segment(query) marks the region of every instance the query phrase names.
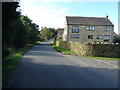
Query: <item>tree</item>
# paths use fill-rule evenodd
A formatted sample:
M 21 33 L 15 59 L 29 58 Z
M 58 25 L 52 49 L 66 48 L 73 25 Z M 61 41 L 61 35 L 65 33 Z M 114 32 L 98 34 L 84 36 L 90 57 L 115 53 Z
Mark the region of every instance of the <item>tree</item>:
M 27 33 L 25 25 L 23 24 L 20 18 L 17 20 L 16 20 L 15 24 L 14 24 L 17 29 L 16 30 L 14 37 L 15 37 L 14 40 L 13 46 L 17 48 L 21 48 L 25 46 L 27 43 Z
M 19 7 L 18 3 L 19 4 L 18 2 L 3 2 L 2 5 L 2 53 L 3 57 L 10 54 L 11 51 L 9 51 L 13 49 L 9 49 L 13 47 L 14 38 L 15 32 L 16 31 L 13 23 L 20 17 L 20 12 L 15 10 Z
M 38 25 L 32 22 L 32 20 L 31 20 L 26 16 L 21 16 L 21 20 L 23 23 L 25 27 L 27 34 L 27 43 L 34 43 L 38 40 L 38 36 L 39 32 L 38 34 L 39 26 Z
M 118 38 L 114 38 L 113 43 L 119 43 L 120 45 L 120 37 L 116 37 Z
M 42 40 L 46 40 L 50 39 L 53 35 L 53 34 L 50 30 L 50 28 L 45 28 L 47 27 L 43 28 L 42 27 L 40 34 L 40 36 Z
M 55 37 L 57 34 L 57 29 L 53 28 L 50 28 L 50 30 L 53 34 L 52 37 Z
M 20 15 L 20 11 L 19 11 L 16 9 L 20 6 L 18 5 L 19 3 L 17 2 L 4 2 L 2 5 L 2 17 L 3 15 L 2 19 L 3 25 L 2 23 L 3 27 L 2 25 L 3 30 L 2 35 L 2 56 L 4 57 L 8 55 L 13 51 L 18 48 L 20 48 L 24 47 L 27 43 L 31 43 L 34 44 L 37 40 L 38 36 L 38 32 L 39 26 L 36 24 L 31 21 L 33 20 L 31 20 L 26 16 L 22 16 Z

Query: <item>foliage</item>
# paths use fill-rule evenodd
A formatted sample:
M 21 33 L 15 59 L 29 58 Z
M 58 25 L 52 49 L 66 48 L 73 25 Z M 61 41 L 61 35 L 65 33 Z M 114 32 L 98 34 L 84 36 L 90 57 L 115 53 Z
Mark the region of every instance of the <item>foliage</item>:
M 21 16 L 20 13 L 21 13 L 19 9 L 18 11 L 17 8 L 19 8 L 19 2 L 3 2 L 2 5 L 2 17 L 3 15 L 2 20 L 3 24 L 2 25 L 3 30 L 2 35 L 2 56 L 3 58 L 10 54 L 14 52 L 15 49 L 21 48 L 25 46 L 25 45 L 29 43 L 31 44 L 35 43 L 38 39 L 38 32 L 39 26 L 36 24 L 31 21 L 33 20 L 31 20 L 26 16 Z
M 116 38 L 113 40 L 113 43 L 119 43 L 120 45 L 120 37 Z
M 11 51 L 9 50 L 11 49 L 13 45 L 14 35 L 16 30 L 14 28 L 14 24 L 13 26 L 14 21 L 15 21 L 19 18 L 20 14 L 20 12 L 16 12 L 16 8 L 19 7 L 18 2 L 3 2 L 2 5 L 2 30 L 3 28 L 2 33 L 2 53 L 3 57 L 9 55 Z
M 102 57 L 90 57 L 94 59 L 98 59 L 109 60 L 120 60 L 120 58 L 114 58 Z
M 50 44 L 53 48 L 59 52 L 63 53 L 64 54 L 70 55 L 71 54 L 77 55 L 78 54 L 74 52 L 60 47 L 53 44 L 53 42 L 50 43 Z
M 39 26 L 36 24 L 31 21 L 33 20 L 31 20 L 26 16 L 24 16 L 20 15 L 20 11 L 16 9 L 19 7 L 19 2 L 3 2 L 2 5 L 2 23 L 3 21 L 2 27 L 3 31 L 2 32 L 2 55 L 3 63 L 2 61 L 3 65 L 3 81 L 4 81 L 6 77 L 10 75 L 10 74 L 14 69 L 22 57 L 23 57 L 24 53 L 34 45 L 38 39 L 38 34 L 39 34 L 38 32 Z
M 53 35 L 53 34 L 50 30 L 50 28 L 45 28 L 47 27 L 43 28 L 42 27 L 40 34 L 40 38 L 43 40 L 49 40 Z
M 20 27 L 16 29 L 16 33 L 14 35 L 15 39 L 14 37 L 13 43 L 14 47 L 19 48 L 24 47 L 25 46 L 27 42 L 27 38 L 26 34 L 27 34 L 25 27 L 20 19 L 18 19 L 17 21 L 16 19 L 15 25 L 14 23 L 15 27 Z
M 57 29 L 53 28 L 50 28 L 50 30 L 53 34 L 52 37 L 55 37 L 57 34 Z
M 27 40 L 27 43 L 31 43 L 30 44 L 34 43 L 38 40 L 38 36 L 39 32 L 38 34 L 39 26 L 38 25 L 32 22 L 32 20 L 31 20 L 26 16 L 21 16 L 21 18 L 20 19 L 25 27 L 25 28 L 27 35 L 26 34 L 27 38 L 26 36 Z

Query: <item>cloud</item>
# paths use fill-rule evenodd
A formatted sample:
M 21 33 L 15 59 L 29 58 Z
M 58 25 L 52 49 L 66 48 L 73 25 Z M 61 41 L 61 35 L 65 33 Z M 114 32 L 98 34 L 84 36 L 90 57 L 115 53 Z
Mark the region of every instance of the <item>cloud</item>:
M 33 3 L 33 1 L 31 0 L 30 1 L 29 3 L 22 1 L 21 0 L 20 7 L 21 5 L 22 14 L 26 15 L 31 19 L 37 24 L 41 27 L 45 27 L 43 26 L 49 27 L 53 27 L 57 28 L 60 27 L 64 27 L 64 22 L 65 12 L 69 9 L 67 8 L 57 8 L 54 6 L 53 5 L 53 4 L 41 2 L 37 3 L 35 3 L 39 1 L 37 1 Z

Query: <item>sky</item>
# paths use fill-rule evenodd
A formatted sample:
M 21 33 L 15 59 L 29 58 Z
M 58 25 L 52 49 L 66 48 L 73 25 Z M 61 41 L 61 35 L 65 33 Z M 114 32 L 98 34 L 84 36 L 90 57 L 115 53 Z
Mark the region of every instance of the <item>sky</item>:
M 22 14 L 25 15 L 27 15 L 34 23 L 38 24 L 40 28 L 43 27 L 60 28 L 64 28 L 65 15 L 66 16 L 76 16 L 93 17 L 106 17 L 107 14 L 110 20 L 114 25 L 114 30 L 117 34 L 118 32 L 118 0 L 88 0 L 90 1 L 84 0 L 85 1 L 79 0 L 21 0 L 20 3 L 20 9 L 22 10 Z

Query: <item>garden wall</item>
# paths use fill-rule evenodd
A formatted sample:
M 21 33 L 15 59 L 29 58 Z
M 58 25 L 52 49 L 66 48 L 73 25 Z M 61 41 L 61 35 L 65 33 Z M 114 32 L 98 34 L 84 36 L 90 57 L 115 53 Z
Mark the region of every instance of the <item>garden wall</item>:
M 95 56 L 110 57 L 120 57 L 120 45 L 117 45 L 113 44 L 115 45 L 109 44 L 96 44 L 90 45 L 92 44 L 86 44 L 78 42 L 72 42 L 60 41 L 56 41 L 56 45 L 69 50 L 76 52 L 83 56 Z

